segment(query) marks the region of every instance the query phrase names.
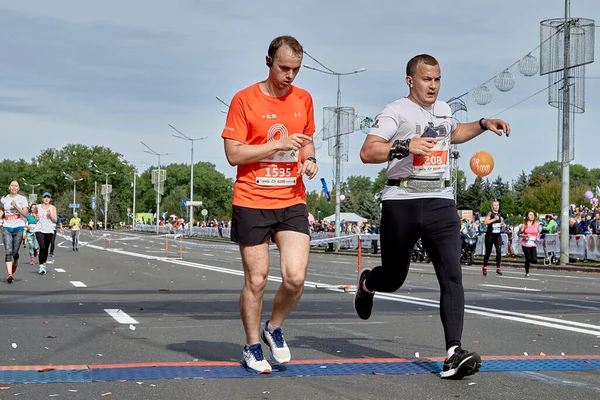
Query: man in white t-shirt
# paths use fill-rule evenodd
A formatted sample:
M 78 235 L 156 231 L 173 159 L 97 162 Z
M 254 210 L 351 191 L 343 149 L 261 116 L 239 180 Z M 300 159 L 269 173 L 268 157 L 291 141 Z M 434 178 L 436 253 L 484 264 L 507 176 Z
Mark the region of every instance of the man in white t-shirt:
M 362 147 L 360 155 L 364 163 L 379 163 L 388 162 L 387 183 L 382 193 L 382 215 L 380 228 L 382 255 L 382 265 L 371 270 L 365 268 L 360 272 L 353 306 L 361 319 L 370 318 L 375 291 L 393 292 L 400 288 L 406 279 L 412 250 L 419 237 L 431 259 L 440 285 L 440 313 L 445 335 L 447 354 L 441 377 L 458 379 L 479 372 L 481 361 L 479 354 L 461 349 L 464 314 L 464 291 L 462 285 L 460 223 L 450 182 L 449 155 L 450 144 L 464 143 L 489 130 L 501 136 L 503 131 L 508 137 L 511 127 L 500 119 L 481 119 L 475 122 L 462 124 L 455 121 L 447 103 L 437 100 L 441 78 L 440 66 L 435 58 L 429 55 L 422 54 L 410 59 L 406 69 L 406 83 L 409 88 L 409 95 L 386 106 L 377 117 Z

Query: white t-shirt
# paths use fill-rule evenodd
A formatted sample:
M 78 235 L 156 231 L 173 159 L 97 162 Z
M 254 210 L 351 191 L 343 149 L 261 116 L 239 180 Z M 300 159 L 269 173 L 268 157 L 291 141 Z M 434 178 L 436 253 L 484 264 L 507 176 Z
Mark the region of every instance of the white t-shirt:
M 14 198 L 8 195 L 0 199 L 4 210 L 4 227 L 9 228 L 14 228 L 21 227 L 26 225 L 25 219 L 11 203 L 14 201 L 19 207 L 23 209 L 28 207 L 28 202 L 27 198 L 21 195 L 17 194 Z
M 452 116 L 451 110 L 447 103 L 438 100 L 431 107 L 423 107 L 406 98 L 401 98 L 387 105 L 378 115 L 368 134 L 378 136 L 385 139 L 390 143 L 399 140 L 411 139 L 416 136 L 421 134 L 429 127 L 438 132 L 437 144 L 428 156 L 419 157 L 412 154 L 401 160 L 394 159 L 388 163 L 387 172 L 387 179 L 396 179 L 413 177 L 450 180 L 449 150 L 451 134 L 456 128 L 456 123 Z M 385 186 L 382 195 L 382 200 L 429 198 L 441 198 L 454 199 L 452 187 L 446 188 L 439 192 L 423 193 L 410 193 L 398 186 Z

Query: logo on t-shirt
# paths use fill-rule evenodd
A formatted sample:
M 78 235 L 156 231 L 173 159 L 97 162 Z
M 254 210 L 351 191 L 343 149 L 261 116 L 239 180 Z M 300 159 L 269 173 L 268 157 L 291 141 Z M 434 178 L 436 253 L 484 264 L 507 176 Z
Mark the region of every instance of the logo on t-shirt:
M 288 134 L 288 131 L 285 125 L 278 123 L 276 123 L 271 126 L 268 131 L 267 138 L 267 142 L 272 142 L 276 140 L 281 140 L 287 138 Z M 276 138 L 276 136 L 278 133 L 280 137 Z

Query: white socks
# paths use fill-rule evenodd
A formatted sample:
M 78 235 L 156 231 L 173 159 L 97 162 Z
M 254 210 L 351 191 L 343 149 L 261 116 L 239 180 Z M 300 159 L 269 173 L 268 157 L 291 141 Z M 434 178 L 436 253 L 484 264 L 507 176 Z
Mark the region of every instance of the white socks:
M 449 359 L 454 353 L 456 348 L 457 350 L 458 346 L 455 345 L 455 346 L 450 347 L 447 351 L 447 359 Z

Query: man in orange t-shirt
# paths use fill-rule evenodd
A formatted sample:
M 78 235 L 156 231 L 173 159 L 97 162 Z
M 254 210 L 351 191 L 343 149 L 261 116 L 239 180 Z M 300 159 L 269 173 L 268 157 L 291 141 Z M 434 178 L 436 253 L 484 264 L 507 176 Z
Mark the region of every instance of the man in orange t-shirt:
M 237 175 L 234 187 L 231 239 L 239 244 L 245 277 L 245 283 L 240 296 L 240 311 L 246 336 L 242 362 L 249 371 L 260 373 L 271 373 L 271 367 L 264 357 L 259 340 L 259 330 L 263 340 L 270 348 L 272 360 L 278 363 L 289 363 L 291 356 L 280 327 L 301 298 L 308 262 L 310 241 L 303 174 L 314 179 L 318 170 L 312 138 L 315 130 L 312 98 L 308 92 L 291 84 L 302 66 L 303 48 L 294 37 L 282 36 L 271 41 L 266 58 L 269 74 L 266 80 L 252 85 L 236 94 L 232 100 L 224 130 L 225 153 L 230 164 L 237 167 Z M 261 317 L 264 291 L 269 273 L 269 242 L 273 238 L 280 251 L 282 282 L 275 296 L 271 317 L 261 331 Z

